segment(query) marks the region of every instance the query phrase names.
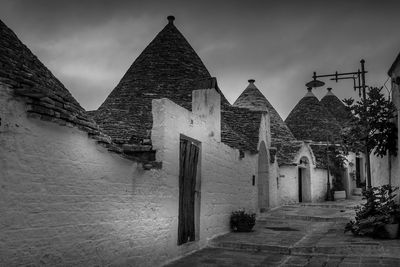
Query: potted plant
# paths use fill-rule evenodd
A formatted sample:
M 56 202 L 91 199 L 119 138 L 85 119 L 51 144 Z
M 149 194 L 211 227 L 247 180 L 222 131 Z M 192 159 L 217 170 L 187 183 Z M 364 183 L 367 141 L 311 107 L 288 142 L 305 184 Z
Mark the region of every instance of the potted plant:
M 341 200 L 346 199 L 346 192 L 343 185 L 342 180 L 341 182 L 341 177 L 335 177 L 333 180 L 333 186 L 332 190 L 334 191 L 334 200 Z
M 238 232 L 250 232 L 254 226 L 255 224 L 256 214 L 254 213 L 248 213 L 244 211 L 246 210 L 239 210 L 231 213 L 230 222 L 230 226 L 233 231 Z
M 398 236 L 398 232 L 400 216 L 400 209 L 399 204 L 396 203 L 394 199 L 396 195 L 394 192 L 398 190 L 398 187 L 393 187 L 390 185 L 385 185 L 383 186 L 370 188 L 364 191 L 363 193 L 366 203 L 358 207 L 357 206 L 355 220 L 351 220 L 345 227 L 345 232 L 350 231 L 355 235 L 368 236 L 386 238 L 395 238 Z

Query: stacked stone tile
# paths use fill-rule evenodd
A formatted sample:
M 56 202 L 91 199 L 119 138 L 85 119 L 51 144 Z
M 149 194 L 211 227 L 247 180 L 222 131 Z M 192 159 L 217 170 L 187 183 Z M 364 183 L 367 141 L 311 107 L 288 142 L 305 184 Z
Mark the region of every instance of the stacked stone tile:
M 237 107 L 246 108 L 252 110 L 266 111 L 270 114 L 271 135 L 272 147 L 277 147 L 277 160 L 279 165 L 292 165 L 295 157 L 297 153 L 303 145 L 303 142 L 297 141 L 288 127 L 275 109 L 254 84 L 255 80 L 250 78 L 249 84 L 235 102 L 233 106 Z
M 30 116 L 68 126 L 76 127 L 87 132 L 94 138 L 101 142 L 110 143 L 111 139 L 100 131 L 98 127 L 94 121 L 86 115 L 85 111 L 64 86 L 17 37 L 14 32 L 10 29 L 0 20 L 0 82 L 12 88 L 14 93 L 24 99 L 28 103 L 27 110 Z
M 313 152 L 315 159 L 316 163 L 316 167 L 319 168 L 323 169 L 326 168 L 327 164 L 327 147 L 326 145 L 316 144 L 310 144 L 310 146 Z
M 311 140 L 315 142 L 325 142 L 329 140 L 334 142 L 338 141 L 340 129 L 341 129 L 339 124 L 333 115 L 322 105 L 309 88 L 307 93 L 299 102 L 289 114 L 285 121 L 294 136 L 299 140 Z
M 351 118 L 351 113 L 347 110 L 345 105 L 344 104 L 337 96 L 332 93 L 332 88 L 328 88 L 328 91 L 326 95 L 321 99 L 321 103 L 336 119 L 339 123 L 341 127 L 345 126 Z
M 395 60 L 392 64 L 387 73 L 390 78 L 398 65 L 400 61 L 400 53 L 399 53 L 396 58 Z M 398 77 L 396 82 L 398 82 L 398 78 L 399 79 Z
M 295 141 L 295 138 L 288 127 L 284 122 L 276 110 L 254 84 L 255 80 L 250 79 L 247 87 L 238 98 L 233 105 L 237 107 L 247 108 L 251 110 L 267 110 L 270 116 L 271 132 L 271 140 L 273 144 L 279 142 Z
M 262 114 L 266 111 L 253 111 L 248 109 L 230 106 L 232 107 L 226 106 L 221 112 L 221 122 L 222 127 L 221 136 L 221 140 L 232 147 L 242 150 L 250 151 L 250 152 L 254 153 L 258 151 L 259 132 Z
M 151 103 L 152 99 L 168 98 L 179 105 L 191 110 L 191 91 L 197 86 L 198 81 L 211 78 L 210 74 L 194 50 L 173 23 L 174 17 L 168 17 L 169 22 L 132 64 L 119 83 L 96 112 L 91 113 L 96 121 L 106 133 L 112 137 L 113 141 L 120 144 L 129 143 L 140 143 L 144 140 L 150 139 L 152 124 Z M 222 98 L 223 104 L 229 104 L 223 96 Z
M 253 152 L 257 150 L 258 130 L 257 131 L 257 141 L 254 142 L 255 136 L 242 127 L 237 125 L 243 114 L 243 109 L 233 109 L 220 90 L 215 79 L 211 76 L 199 57 L 184 37 L 174 25 L 174 17 L 168 16 L 168 23 L 132 64 L 119 83 L 103 103 L 98 110 L 88 112 L 100 126 L 102 130 L 110 136 L 114 142 L 122 146 L 132 144 L 151 144 L 152 115 L 151 111 L 153 99 L 167 98 L 191 111 L 193 90 L 215 88 L 221 95 L 221 121 L 221 141 L 232 147 Z M 260 112 L 252 115 L 255 119 L 250 123 L 245 123 L 246 127 L 252 128 L 259 127 L 261 116 Z

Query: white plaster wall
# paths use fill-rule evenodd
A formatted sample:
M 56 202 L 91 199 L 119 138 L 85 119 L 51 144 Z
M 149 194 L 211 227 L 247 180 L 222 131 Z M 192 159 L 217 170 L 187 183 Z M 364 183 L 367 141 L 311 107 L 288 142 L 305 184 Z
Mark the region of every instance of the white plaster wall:
M 24 103 L 12 97 L 8 88 L 0 84 L 0 212 L 0 266 L 28 265 L 71 266 L 105 266 L 109 265 L 158 266 L 205 244 L 209 238 L 227 231 L 230 212 L 239 208 L 255 209 L 256 189 L 250 182 L 255 169 L 256 156 L 246 154 L 245 158 L 240 160 L 238 151 L 216 141 L 202 130 L 205 122 L 166 99 L 155 102 L 156 121 L 161 124 L 154 129 L 152 135 L 157 153 L 157 160 L 162 161 L 163 169 L 144 171 L 140 165 L 109 152 L 87 137 L 86 132 L 27 117 Z M 201 200 L 200 241 L 177 247 L 178 191 L 178 164 L 179 133 L 183 133 L 202 142 L 201 159 Z
M 177 190 L 164 182 L 165 172 L 161 170 L 144 171 L 140 165 L 111 153 L 87 137 L 86 133 L 74 128 L 63 127 L 49 122 L 27 118 L 24 103 L 15 100 L 5 86 L 0 86 L 0 100 L 2 127 L 0 134 L 0 207 L 1 212 L 0 235 L 0 266 L 30 265 L 69 266 L 102 266 L 111 264 L 156 265 L 170 257 L 168 245 L 171 238 L 170 232 L 175 219 L 168 209 L 168 203 Z
M 321 202 L 325 201 L 326 197 L 327 189 L 327 171 L 324 169 L 314 168 L 311 170 L 312 180 L 311 188 L 312 192 L 312 202 Z M 331 187 L 332 189 L 332 175 L 329 176 Z
M 298 166 L 290 166 L 286 165 L 280 167 L 279 189 L 280 201 L 281 205 L 291 204 L 298 203 Z M 311 202 L 320 202 L 325 201 L 327 186 L 327 177 L 326 170 L 316 168 L 312 166 L 310 169 L 311 181 Z M 332 182 L 332 178 L 330 175 L 330 182 Z
M 298 203 L 298 179 L 297 166 L 291 165 L 282 165 L 279 169 L 278 183 L 279 201 L 280 204 L 283 205 L 289 204 Z
M 280 192 L 279 175 L 279 167 L 277 162 L 275 159 L 275 163 L 270 164 L 270 190 L 270 206 L 271 208 L 276 207 L 280 205 Z
M 371 157 L 371 182 L 373 187 L 378 186 L 384 185 L 385 184 L 389 184 L 389 160 L 387 155 L 381 158 L 371 154 L 370 159 Z
M 269 170 L 268 174 L 269 180 L 269 208 L 275 207 L 279 205 L 278 180 L 278 164 L 276 159 L 272 164 L 270 161 L 270 154 L 269 149 L 271 146 L 270 117 L 269 113 L 262 116 L 261 124 L 259 132 L 259 142 L 258 147 L 263 140 L 265 142 L 268 154 L 268 162 Z M 258 169 L 258 160 L 257 162 L 257 171 Z
M 173 223 L 175 227 L 171 230 L 171 247 L 178 255 L 189 250 L 185 245 L 179 247 L 175 246 L 177 238 L 177 231 L 179 168 L 179 147 L 180 133 L 201 142 L 201 175 L 200 240 L 189 246 L 203 247 L 210 238 L 229 231 L 229 218 L 232 211 L 242 208 L 255 212 L 257 203 L 257 187 L 252 185 L 252 175 L 256 175 L 257 156 L 246 153 L 244 159 L 239 159 L 239 151 L 217 141 L 201 129 L 205 127 L 206 120 L 177 105 L 168 99 L 161 99 L 153 101 L 153 116 L 154 126 L 152 134 L 153 146 L 161 153 L 157 153 L 157 159 L 163 161 L 163 167 L 167 175 L 165 179 L 170 186 L 176 188 L 175 199 L 171 199 L 171 211 L 176 217 Z
M 348 198 L 350 198 L 353 192 L 353 189 L 356 188 L 356 177 L 354 174 L 354 179 L 353 176 L 352 178 L 350 173 L 354 172 L 355 173 L 356 171 L 356 157 L 355 153 L 351 152 L 348 152 L 350 153 L 346 156 L 345 167 L 346 168 L 344 182 L 344 186 L 346 190 L 347 199 Z
M 389 161 L 388 156 L 382 157 L 384 158 L 377 157 L 371 154 L 371 178 L 372 186 L 379 186 L 385 184 L 391 184 L 394 186 L 400 186 L 400 157 L 398 156 L 394 157 L 393 155 L 391 158 L 391 165 L 389 168 Z M 397 121 L 396 121 L 398 129 L 398 140 L 400 140 L 400 127 L 399 129 L 400 121 L 400 86 L 393 82 L 396 78 L 400 76 L 400 63 L 394 69 L 391 77 L 392 79 L 391 87 L 392 95 L 392 100 L 395 105 L 397 109 Z
M 310 188 L 311 198 L 311 202 L 321 202 L 325 200 L 327 189 L 327 175 L 326 170 L 322 169 L 315 168 L 315 160 L 308 144 L 304 144 L 297 154 L 294 161 L 297 164 L 299 164 L 301 158 L 306 157 L 309 162 L 310 181 L 311 183 Z M 298 203 L 299 196 L 298 189 L 298 165 L 283 165 L 279 167 L 279 176 L 278 180 L 279 188 L 279 201 L 281 205 L 296 203 Z M 330 181 L 332 181 L 332 177 L 330 177 Z

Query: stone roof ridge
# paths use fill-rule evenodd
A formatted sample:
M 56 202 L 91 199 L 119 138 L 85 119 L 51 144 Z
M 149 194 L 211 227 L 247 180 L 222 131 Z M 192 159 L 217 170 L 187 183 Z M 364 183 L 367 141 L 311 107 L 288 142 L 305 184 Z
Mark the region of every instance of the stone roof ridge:
M 295 140 L 297 141 L 278 142 L 274 142 L 270 145 L 273 147 L 276 147 L 277 151 L 277 161 L 279 166 L 286 165 L 292 165 L 296 164 L 295 161 L 296 157 L 304 144 L 304 142 L 303 141 L 299 141 Z
M 94 121 L 88 116 L 85 111 L 71 94 L 64 86 L 51 72 L 31 51 L 28 47 L 21 42 L 15 33 L 0 20 L 0 65 L 2 65 L 0 72 L 0 81 L 13 89 L 14 94 L 25 97 L 25 100 L 28 101 L 27 110 L 30 116 L 58 123 L 64 125 L 75 126 L 91 134 L 95 133 L 99 134 L 98 127 Z
M 396 58 L 389 69 L 387 73 L 389 77 L 391 77 L 396 67 L 400 61 L 400 52 L 399 52 Z
M 27 46 L 22 43 L 13 31 L 9 28 L 0 19 L 0 66 L 0 83 L 5 85 L 12 89 L 14 94 L 21 100 L 26 102 L 28 117 L 52 122 L 62 126 L 75 127 L 83 131 L 87 132 L 88 136 L 96 141 L 103 146 L 107 147 L 109 151 L 116 152 L 120 154 L 125 152 L 113 142 L 109 136 L 99 129 L 99 127 L 91 117 L 92 112 L 86 112 L 64 86 L 51 72 L 30 50 Z M 125 153 L 121 155 L 127 156 Z

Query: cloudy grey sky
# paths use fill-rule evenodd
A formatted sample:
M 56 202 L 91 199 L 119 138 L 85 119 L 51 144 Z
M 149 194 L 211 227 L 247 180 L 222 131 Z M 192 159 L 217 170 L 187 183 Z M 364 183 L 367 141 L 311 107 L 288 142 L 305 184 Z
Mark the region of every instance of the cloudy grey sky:
M 387 71 L 400 50 L 400 1 L 360 1 L 356 0 L 306 1 L 242 1 L 105 1 L 71 0 L 67 1 L 49 0 L 0 0 L 0 17 L 61 81 L 86 110 L 97 109 L 118 82 L 135 59 L 166 24 L 167 14 L 176 16 L 175 24 L 199 55 L 212 75 L 217 77 L 219 86 L 232 104 L 247 85 L 248 78 L 254 78 L 258 87 L 284 118 L 306 92 L 304 84 L 311 79 L 313 70 L 321 74 L 354 71 L 358 70 L 360 58 L 366 59 L 367 83 L 373 86 L 382 86 L 387 78 Z M 327 83 L 340 98 L 356 96 L 349 81 Z M 326 93 L 326 87 L 315 90 L 315 94 L 320 98 Z

